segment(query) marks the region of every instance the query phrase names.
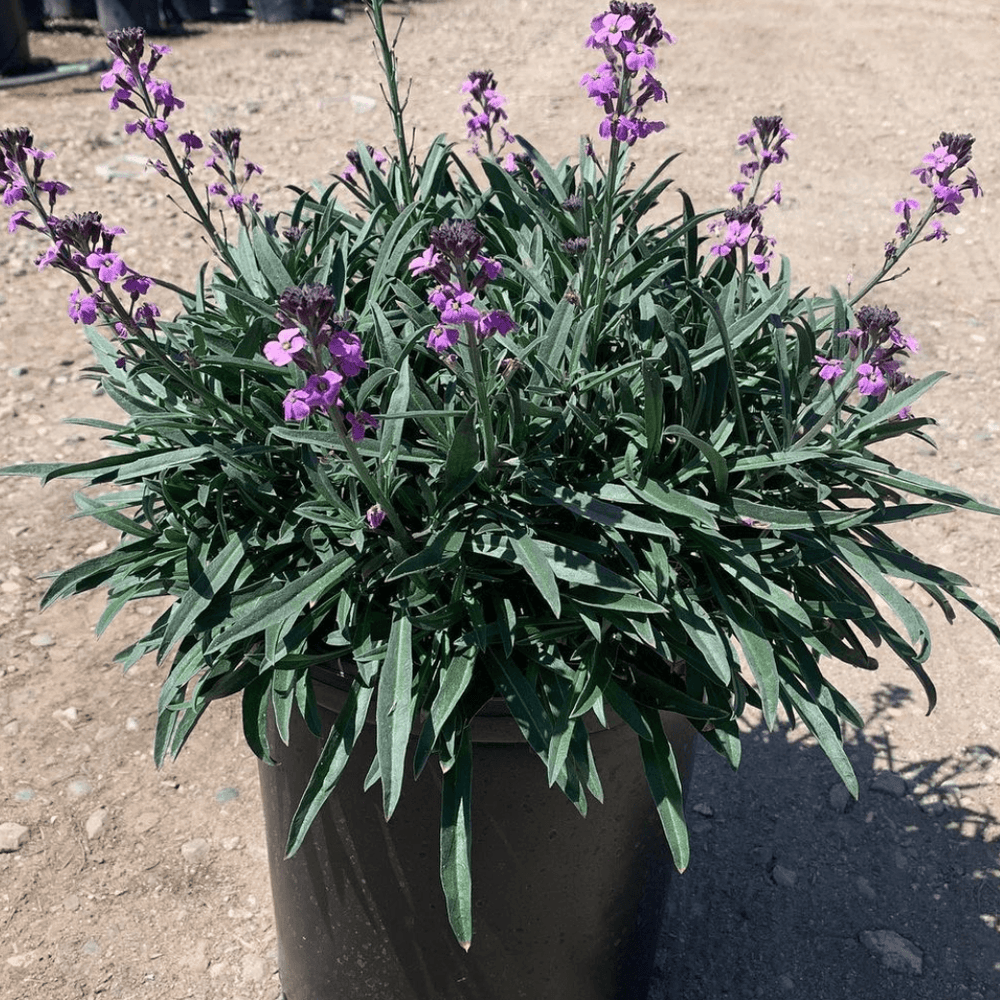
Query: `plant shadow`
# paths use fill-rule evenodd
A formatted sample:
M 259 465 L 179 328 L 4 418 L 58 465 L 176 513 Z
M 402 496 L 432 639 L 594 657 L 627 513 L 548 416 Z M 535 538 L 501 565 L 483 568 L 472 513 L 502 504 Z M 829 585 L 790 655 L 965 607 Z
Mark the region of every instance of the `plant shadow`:
M 868 727 L 851 738 L 847 749 L 860 783 L 860 797 L 856 803 L 841 785 L 821 750 L 801 727 L 768 733 L 762 724 L 743 735 L 744 757 L 737 774 L 705 745 L 699 748 L 687 808 L 693 850 L 689 871 L 673 878 L 650 1000 L 688 1000 L 692 997 L 809 997 L 813 1000 L 928 1000 L 961 996 L 986 1000 L 1000 996 L 1000 849 L 996 837 L 1000 818 L 973 806 L 968 793 L 996 778 L 999 751 L 986 745 L 969 746 L 954 756 L 899 762 L 887 730 L 871 723 L 914 698 L 908 689 L 886 685 L 877 694 Z

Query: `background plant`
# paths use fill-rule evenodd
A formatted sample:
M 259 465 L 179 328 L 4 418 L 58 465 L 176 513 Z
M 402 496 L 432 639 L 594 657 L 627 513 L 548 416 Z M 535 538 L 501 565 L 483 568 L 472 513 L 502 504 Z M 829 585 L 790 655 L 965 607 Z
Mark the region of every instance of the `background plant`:
M 211 700 L 242 691 L 247 739 L 264 756 L 269 707 L 284 738 L 293 710 L 318 725 L 307 667 L 342 656 L 359 671 L 294 823 L 292 849 L 339 776 L 361 719 L 374 715 L 379 749 L 371 771 L 391 815 L 410 766 L 418 772 L 435 753 L 443 766 L 442 880 L 459 940 L 471 938 L 468 868 L 469 719 L 491 694 L 501 693 L 548 772 L 582 811 L 600 791 L 581 717 L 613 708 L 637 731 L 652 789 L 679 867 L 688 854 L 678 778 L 656 709 L 681 710 L 735 766 L 740 756 L 736 720 L 750 705 L 773 727 L 780 707 L 808 724 L 848 784 L 857 789 L 841 744 L 841 721 L 861 722 L 819 670 L 820 654 L 869 667 L 866 639 L 896 651 L 934 694 L 924 669 L 930 636 L 919 610 L 897 593 L 888 578 L 914 579 L 946 609 L 955 600 L 996 626 L 961 590 L 962 580 L 899 549 L 883 531 L 888 522 L 977 505 L 969 497 L 901 471 L 869 450 L 874 443 L 930 424 L 909 410 L 935 378 L 908 386 L 897 365 L 912 345 L 886 307 L 856 307 L 917 240 L 940 238 L 939 218 L 980 192 L 967 166 L 971 138 L 944 134 L 917 172 L 932 198 L 921 218 L 907 196 L 886 266 L 856 296 L 808 297 L 791 289 L 788 266 L 771 267 L 759 181 L 790 137 L 778 118 L 761 118 L 741 140 L 757 164 L 735 210 L 706 254 L 700 234 L 708 222 L 684 198 L 681 216 L 651 228 L 642 219 L 668 186 L 660 170 L 633 191 L 625 186 L 628 146 L 656 129 L 637 110 L 656 101 L 656 45 L 668 38 L 649 7 L 618 4 L 594 20 L 589 42 L 606 60 L 583 84 L 606 115 L 597 129 L 606 157 L 584 139 L 578 163 L 550 164 L 523 138 L 509 157 L 483 159 L 484 186 L 440 138 L 418 163 L 404 146 L 387 160 L 359 145 L 347 183 L 362 211 L 336 201 L 336 190 L 302 193 L 287 216 L 269 218 L 246 188 L 258 169 L 243 162 L 236 130 L 170 138 L 180 101 L 153 74 L 165 52 L 132 33 L 113 38 L 112 104 L 134 112 L 125 128 L 158 144 L 157 159 L 210 236 L 219 267 L 182 296 L 183 312 L 168 322 L 147 298 L 154 280 L 129 268 L 114 247 L 122 231 L 93 216 L 53 217 L 65 185 L 41 177 L 47 159 L 24 129 L 4 132 L 4 203 L 27 202 L 10 224 L 45 229 L 54 242 L 39 264 L 68 270 L 80 283 L 70 315 L 114 327 L 112 340 L 90 331 L 106 389 L 130 416 L 127 425 L 105 427 L 124 453 L 92 463 L 18 469 L 112 486 L 106 495 L 79 497 L 81 508 L 124 532 L 119 549 L 58 576 L 45 600 L 109 585 L 101 630 L 130 599 L 170 593 L 178 600 L 122 658 L 126 666 L 148 651 L 172 663 L 160 700 L 157 760 L 177 751 Z M 373 10 L 397 136 L 405 139 L 392 53 L 377 4 Z M 197 190 L 195 152 L 212 150 L 205 193 Z M 906 636 L 876 609 L 871 590 L 889 602 Z M 414 759 L 406 751 L 412 719 L 424 721 Z

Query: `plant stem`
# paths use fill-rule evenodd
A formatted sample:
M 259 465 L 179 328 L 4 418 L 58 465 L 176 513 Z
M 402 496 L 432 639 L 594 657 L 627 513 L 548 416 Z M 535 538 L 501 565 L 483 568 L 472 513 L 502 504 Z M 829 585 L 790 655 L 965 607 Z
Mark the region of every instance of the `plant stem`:
M 330 414 L 331 421 L 359 478 L 376 502 L 385 513 L 392 526 L 397 538 L 406 550 L 411 550 L 413 541 L 412 537 L 400 520 L 399 516 L 387 495 L 381 488 L 367 467 L 345 427 L 343 418 L 338 408 L 333 408 Z
M 410 155 L 406 140 L 403 113 L 406 105 L 400 101 L 397 83 L 397 66 L 395 54 L 396 37 L 390 44 L 387 34 L 383 14 L 384 0 L 369 0 L 366 9 L 371 23 L 375 32 L 380 52 L 380 62 L 388 88 L 387 100 L 392 118 L 398 153 L 398 158 L 405 204 L 411 204 L 414 199 L 411 172 Z

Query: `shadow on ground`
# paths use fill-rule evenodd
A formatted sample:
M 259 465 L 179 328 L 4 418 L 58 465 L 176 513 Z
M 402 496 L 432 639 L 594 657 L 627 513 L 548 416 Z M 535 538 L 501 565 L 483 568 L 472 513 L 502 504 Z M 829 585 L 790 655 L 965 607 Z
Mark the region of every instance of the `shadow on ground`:
M 657 961 L 659 976 L 649 1000 L 779 997 L 827 1000 L 1000 1000 L 1000 845 L 983 837 L 999 820 L 974 808 L 976 786 L 996 775 L 997 749 L 985 746 L 966 747 L 959 756 L 898 764 L 888 739 L 874 734 L 871 724 L 847 748 L 862 789 L 857 802 L 847 796 L 821 750 L 805 737 L 803 727 L 768 732 L 762 726 L 743 737 L 744 759 L 736 774 L 704 744 L 699 750 L 688 805 L 693 857 L 687 874 L 672 881 L 668 917 Z M 886 686 L 879 694 L 874 719 L 912 697 L 906 689 Z

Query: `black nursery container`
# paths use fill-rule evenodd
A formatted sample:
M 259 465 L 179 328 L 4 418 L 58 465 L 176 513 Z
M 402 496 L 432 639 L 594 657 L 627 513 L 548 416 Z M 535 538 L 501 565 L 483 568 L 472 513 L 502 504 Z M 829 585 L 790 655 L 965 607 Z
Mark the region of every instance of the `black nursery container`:
M 672 865 L 646 781 L 635 734 L 625 723 L 591 729 L 592 748 L 605 793 L 605 803 L 592 802 L 585 819 L 558 789 L 548 787 L 545 768 L 499 700 L 493 716 L 482 712 L 473 722 L 473 941 L 467 954 L 453 938 L 439 882 L 440 770 L 432 758 L 413 787 L 406 787 L 390 822 L 385 822 L 378 788 L 363 791 L 366 773 L 375 750 L 375 725 L 366 725 L 337 787 L 315 821 L 302 848 L 290 859 L 283 857 L 289 824 L 322 746 L 295 714 L 287 748 L 270 722 L 269 741 L 277 766 L 260 763 L 260 774 L 278 941 L 281 983 L 287 1000 L 571 1000 L 643 1000 L 647 995 Z M 664 714 L 665 729 L 687 779 L 696 734 L 684 717 Z M 326 733 L 345 695 L 335 688 L 316 685 Z

